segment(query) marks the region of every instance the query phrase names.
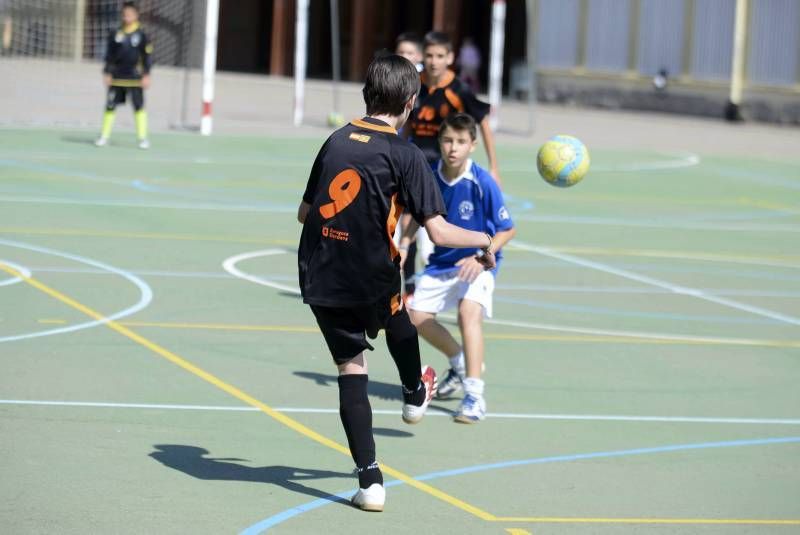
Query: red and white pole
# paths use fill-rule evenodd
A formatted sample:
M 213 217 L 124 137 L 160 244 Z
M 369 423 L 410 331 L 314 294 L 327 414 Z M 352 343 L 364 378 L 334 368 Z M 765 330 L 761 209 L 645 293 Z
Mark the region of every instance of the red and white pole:
M 201 134 L 207 136 L 211 134 L 212 130 L 212 105 L 214 97 L 214 91 L 216 64 L 219 8 L 219 0 L 207 0 L 205 37 L 202 82 L 202 103 Z

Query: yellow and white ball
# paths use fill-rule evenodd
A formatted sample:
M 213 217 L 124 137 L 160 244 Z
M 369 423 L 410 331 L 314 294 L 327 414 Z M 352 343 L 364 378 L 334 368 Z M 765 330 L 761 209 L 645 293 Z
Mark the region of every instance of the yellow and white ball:
M 566 135 L 557 135 L 546 142 L 539 150 L 537 156 L 537 168 L 542 178 L 550 184 L 559 187 L 569 187 L 581 181 L 588 171 L 590 163 L 590 158 L 587 148 L 581 141 L 574 137 Z

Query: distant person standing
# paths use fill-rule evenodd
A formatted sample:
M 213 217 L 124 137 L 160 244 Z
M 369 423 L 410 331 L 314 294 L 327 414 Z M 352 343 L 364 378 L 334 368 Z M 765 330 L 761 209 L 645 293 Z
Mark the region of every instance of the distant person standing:
M 105 57 L 104 82 L 108 89 L 106 105 L 101 134 L 95 143 L 98 147 L 106 146 L 114 124 L 116 105 L 125 103 L 128 94 L 133 104 L 139 149 L 148 149 L 150 145 L 148 138 L 147 114 L 144 108 L 144 91 L 149 88 L 153 48 L 146 35 L 142 30 L 139 23 L 139 12 L 134 2 L 128 1 L 123 3 L 120 27 L 110 33 Z
M 460 68 L 460 78 L 463 83 L 469 87 L 471 91 L 475 94 L 479 93 L 480 89 L 479 72 L 481 65 L 482 58 L 479 50 L 471 37 L 466 37 L 460 49 L 457 60 L 457 64 Z

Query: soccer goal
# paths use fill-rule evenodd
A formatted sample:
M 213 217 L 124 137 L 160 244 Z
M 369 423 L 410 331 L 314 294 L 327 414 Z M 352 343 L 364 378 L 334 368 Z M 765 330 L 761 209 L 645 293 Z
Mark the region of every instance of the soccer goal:
M 100 118 L 104 99 L 101 71 L 108 35 L 120 25 L 121 0 L 1 0 L 0 8 L 0 124 L 23 124 L 87 126 L 97 124 Z M 202 58 L 206 0 L 139 0 L 140 20 L 143 29 L 153 44 L 154 72 L 152 85 L 159 87 L 147 104 L 153 118 L 166 126 L 182 128 L 199 124 L 199 96 L 193 86 L 198 86 L 199 74 L 190 70 L 200 66 Z

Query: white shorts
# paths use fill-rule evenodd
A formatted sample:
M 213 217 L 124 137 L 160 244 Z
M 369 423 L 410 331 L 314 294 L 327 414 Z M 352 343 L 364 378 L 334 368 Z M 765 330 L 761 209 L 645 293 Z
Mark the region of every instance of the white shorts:
M 460 300 L 466 299 L 479 303 L 483 308 L 485 317 L 492 318 L 492 301 L 495 279 L 491 271 L 484 271 L 470 284 L 458 279 L 458 269 L 448 273 L 435 275 L 423 274 L 416 280 L 416 288 L 412 299 L 408 306 L 412 310 L 436 314 L 458 306 Z

